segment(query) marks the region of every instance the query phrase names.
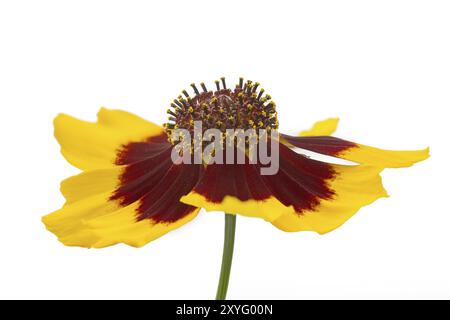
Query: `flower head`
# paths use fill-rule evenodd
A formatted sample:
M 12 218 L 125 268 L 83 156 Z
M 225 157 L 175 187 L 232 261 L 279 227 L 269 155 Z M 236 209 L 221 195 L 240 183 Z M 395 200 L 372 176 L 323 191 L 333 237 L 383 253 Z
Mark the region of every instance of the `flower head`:
M 201 91 L 193 84 L 193 96 L 186 91 L 174 101 L 168 111 L 170 121 L 162 127 L 124 111 L 101 109 L 96 123 L 87 122 L 62 114 L 55 119 L 55 134 L 65 158 L 83 172 L 62 182 L 61 190 L 67 201 L 62 208 L 44 217 L 43 222 L 64 244 L 85 247 L 103 247 L 119 243 L 139 247 L 192 220 L 202 207 L 208 211 L 223 211 L 233 214 L 262 218 L 284 231 L 314 231 L 325 234 L 341 225 L 362 207 L 387 194 L 382 185 L 380 173 L 385 168 L 407 167 L 428 157 L 428 149 L 413 151 L 387 151 L 329 136 L 336 130 L 338 119 L 330 119 L 317 123 L 312 129 L 302 132 L 299 136 L 279 135 L 279 170 L 273 175 L 260 174 L 264 163 L 247 161 L 243 163 L 174 163 L 171 156 L 178 143 L 173 138 L 173 133 L 177 128 L 194 135 L 196 120 L 202 123 L 202 133 L 209 129 L 217 129 L 226 136 L 227 129 L 264 129 L 270 132 L 279 129 L 275 104 L 259 84 L 241 79 L 233 90 L 228 89 L 224 78 L 216 82 L 216 91 L 209 91 L 202 82 Z M 352 161 L 356 165 L 338 165 L 316 160 L 295 152 L 294 147 Z M 245 157 L 250 157 L 246 150 Z
M 184 129 L 189 131 L 193 135 L 195 122 L 198 121 L 202 123 L 202 130 L 203 132 L 209 129 L 218 129 L 225 133 L 228 128 L 245 130 L 252 129 L 264 129 L 270 131 L 278 128 L 278 123 L 275 103 L 271 100 L 271 96 L 265 93 L 258 82 L 254 83 L 249 79 L 244 85 L 244 79 L 240 77 L 239 82 L 233 90 L 227 88 L 225 78 L 221 77 L 221 82 L 215 81 L 216 91 L 208 91 L 204 83 L 201 83 L 202 93 L 193 82 L 191 85 L 195 94 L 192 98 L 186 90 L 182 91 L 184 97 L 181 95 L 171 103 L 171 109 L 166 110 L 169 115 L 169 122 L 163 125 L 172 144 L 176 143 L 170 139 L 172 135 L 173 130 L 180 129 Z

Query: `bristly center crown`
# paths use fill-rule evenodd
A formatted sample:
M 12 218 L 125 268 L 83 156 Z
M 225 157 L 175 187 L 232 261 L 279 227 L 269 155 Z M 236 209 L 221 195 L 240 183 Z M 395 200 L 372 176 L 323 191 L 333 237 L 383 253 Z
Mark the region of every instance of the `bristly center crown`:
M 169 115 L 169 122 L 163 125 L 170 140 L 171 135 L 174 129 L 186 129 L 192 134 L 194 130 L 194 122 L 199 121 L 202 123 L 202 130 L 217 129 L 225 133 L 227 129 L 265 129 L 269 134 L 271 130 L 278 130 L 278 123 L 275 103 L 271 99 L 270 95 L 266 94 L 264 89 L 260 88 L 260 84 L 249 80 L 244 83 L 244 79 L 240 78 L 238 83 L 233 90 L 228 89 L 224 78 L 222 76 L 221 81 L 215 81 L 216 90 L 208 90 L 203 82 L 200 84 L 202 91 L 201 93 L 193 82 L 192 86 L 194 93 L 193 97 L 185 90 L 182 91 L 183 95 L 174 100 L 167 112 Z

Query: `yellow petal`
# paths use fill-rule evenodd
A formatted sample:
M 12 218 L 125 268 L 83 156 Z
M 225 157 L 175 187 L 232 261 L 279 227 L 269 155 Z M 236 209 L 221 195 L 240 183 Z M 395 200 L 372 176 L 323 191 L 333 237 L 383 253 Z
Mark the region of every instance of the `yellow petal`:
M 285 206 L 275 198 L 271 197 L 263 200 L 257 200 L 251 199 L 243 201 L 233 196 L 228 195 L 219 203 L 215 203 L 210 201 L 204 196 L 193 191 L 179 199 L 182 202 L 197 207 L 203 208 L 207 211 L 216 211 L 225 212 L 231 214 L 239 214 L 244 216 L 262 218 L 267 221 L 271 222 L 281 216 L 282 214 L 291 212 L 293 208 Z
M 425 160 L 429 157 L 429 148 L 418 150 L 397 151 L 395 150 L 385 150 L 359 144 L 358 144 L 354 147 L 343 151 L 337 155 L 340 159 L 341 158 L 362 164 L 377 166 L 385 168 L 395 168 L 408 167 L 417 162 Z
M 367 166 L 347 166 L 333 165 L 338 174 L 336 178 L 330 182 L 330 188 L 335 191 L 335 195 L 332 199 L 326 200 L 321 200 L 319 205 L 312 211 L 308 211 L 304 212 L 300 215 L 293 210 L 289 213 L 283 215 L 274 221 L 272 223 L 281 230 L 290 232 L 299 231 L 314 231 L 318 233 L 323 234 L 333 230 L 341 225 L 357 212 L 361 207 L 365 206 L 382 197 L 387 197 L 387 193 L 383 187 L 379 173 L 382 171 L 382 168 Z
M 55 136 L 61 146 L 61 152 L 68 161 L 75 166 L 83 170 L 89 170 L 113 167 L 118 149 L 125 143 L 143 141 L 152 137 L 163 133 L 163 128 L 127 112 L 118 110 L 110 110 L 102 108 L 98 114 L 98 121 L 94 123 L 80 120 L 70 116 L 63 114 L 58 115 L 54 120 Z
M 400 151 L 394 150 L 386 150 L 372 147 L 360 144 L 334 137 L 328 136 L 313 136 L 303 137 L 282 135 L 282 139 L 283 143 L 289 146 L 293 146 L 329 156 L 340 158 L 355 162 L 360 164 L 376 166 L 387 168 L 394 168 L 407 167 L 417 162 L 427 159 L 429 156 L 429 149 Z
M 329 118 L 315 123 L 311 129 L 302 131 L 299 134 L 299 136 L 323 136 L 332 135 L 336 130 L 339 122 L 339 118 Z
M 140 247 L 157 238 L 179 227 L 192 220 L 198 213 L 199 209 L 172 223 L 156 223 L 148 219 L 137 221 L 136 216 L 136 211 L 139 205 L 139 201 L 125 207 L 121 207 L 115 202 L 109 201 L 110 193 L 104 193 L 80 200 L 66 205 L 61 209 L 46 216 L 42 219 L 48 230 L 54 233 L 63 244 L 70 246 L 79 246 L 89 248 L 100 248 L 113 245 L 119 243 L 123 243 L 135 247 Z
M 71 203 L 77 201 L 99 194 L 108 192 L 112 193 L 118 186 L 120 182 L 119 178 L 123 168 L 118 166 L 111 168 L 84 172 L 64 180 L 61 184 L 61 191 L 66 199 L 67 203 Z
M 146 137 L 149 132 L 153 134 L 159 134 L 163 128 L 138 116 L 126 111 L 120 110 L 113 110 L 102 107 L 97 114 L 98 124 L 107 127 L 122 131 L 123 130 L 125 131 L 121 132 L 126 135 L 132 139 L 138 139 L 143 136 Z

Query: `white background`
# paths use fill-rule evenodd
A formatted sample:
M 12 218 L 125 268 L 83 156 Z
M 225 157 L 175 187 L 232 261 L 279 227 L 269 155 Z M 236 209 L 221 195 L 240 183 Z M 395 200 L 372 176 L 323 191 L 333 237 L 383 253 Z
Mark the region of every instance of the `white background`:
M 431 158 L 410 168 L 384 171 L 384 184 L 391 196 L 363 209 L 342 227 L 324 236 L 311 233 L 284 233 L 262 220 L 238 217 L 235 256 L 229 290 L 230 299 L 393 298 L 450 298 L 450 240 L 448 111 L 450 107 L 450 3 L 446 1 L 113 1 L 0 1 L 0 97 L 1 123 L 0 298 L 68 298 L 207 299 L 214 298 L 222 251 L 223 217 L 222 213 L 203 213 L 190 224 L 140 249 L 120 245 L 100 250 L 64 247 L 41 223 L 41 216 L 59 208 L 64 203 L 59 191 L 59 181 L 78 171 L 65 162 L 53 137 L 52 120 L 59 111 L 92 121 L 100 106 L 125 109 L 160 123 L 164 121 L 168 103 L 193 81 L 210 83 L 224 74 L 232 83 L 241 75 L 262 83 L 277 103 L 282 132 L 293 133 L 309 127 L 314 121 L 337 115 L 341 120 L 337 136 L 384 148 L 409 149 L 431 147 Z

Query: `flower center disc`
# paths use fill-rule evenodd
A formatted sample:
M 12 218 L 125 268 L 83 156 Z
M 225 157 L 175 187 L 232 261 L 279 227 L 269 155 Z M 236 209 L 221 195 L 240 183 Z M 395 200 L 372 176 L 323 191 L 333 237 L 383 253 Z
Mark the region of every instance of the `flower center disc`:
M 172 144 L 174 144 L 170 138 L 174 129 L 187 129 L 192 135 L 194 131 L 194 122 L 199 121 L 202 123 L 202 130 L 203 132 L 209 129 L 218 129 L 223 132 L 229 129 L 265 129 L 267 133 L 278 128 L 278 123 L 275 103 L 271 99 L 270 95 L 264 94 L 265 90 L 261 88 L 258 82 L 253 83 L 250 79 L 244 83 L 244 79 L 240 78 L 238 83 L 233 90 L 227 88 L 225 78 L 221 78 L 221 81 L 215 81 L 216 90 L 211 91 L 207 89 L 204 83 L 200 83 L 202 91 L 201 93 L 193 82 L 191 85 L 195 94 L 191 97 L 185 89 L 182 92 L 184 96 L 180 96 L 171 103 L 171 109 L 166 110 L 169 115 L 169 122 L 164 125 L 167 134 Z

